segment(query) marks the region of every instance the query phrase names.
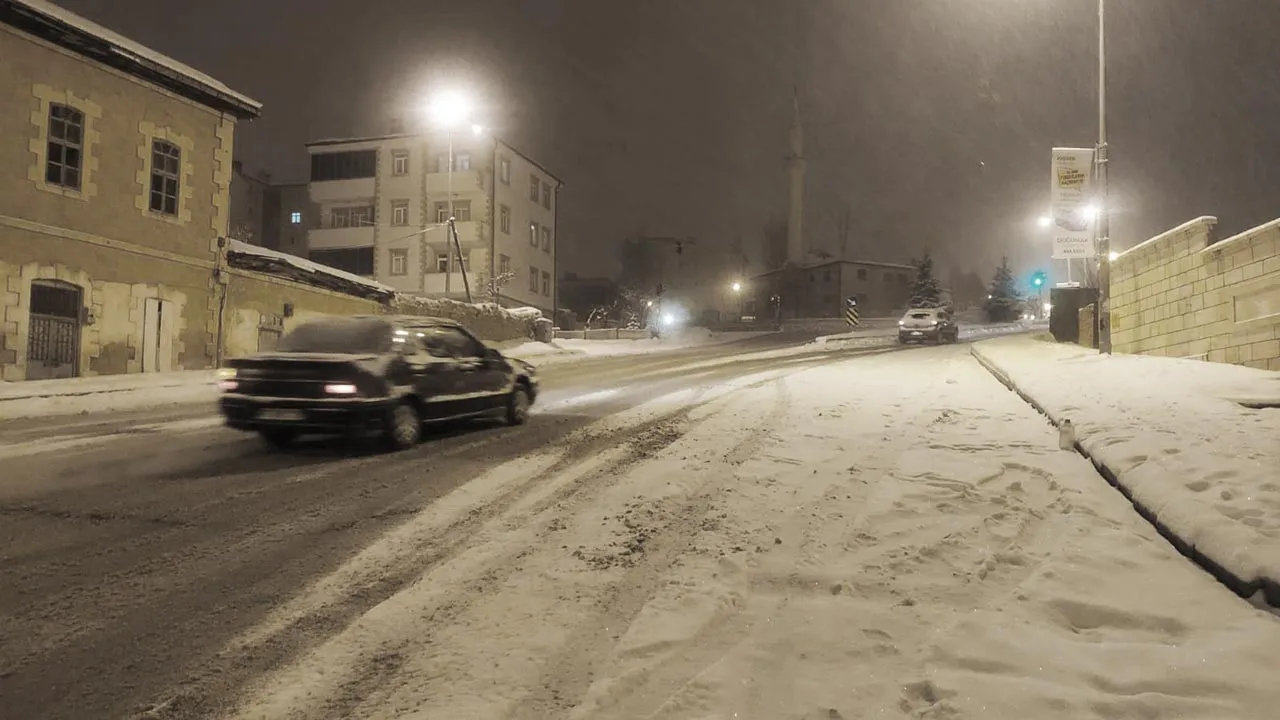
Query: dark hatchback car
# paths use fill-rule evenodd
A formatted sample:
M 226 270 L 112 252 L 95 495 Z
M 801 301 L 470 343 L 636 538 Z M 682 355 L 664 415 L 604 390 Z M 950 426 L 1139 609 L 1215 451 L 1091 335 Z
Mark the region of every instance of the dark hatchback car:
M 488 347 L 459 324 L 446 319 L 410 316 L 358 316 L 314 320 L 300 325 L 282 338 L 274 351 L 231 360 L 227 365 L 234 374 L 222 380 L 220 405 L 227 427 L 259 432 L 270 445 L 284 448 L 302 434 L 339 434 L 359 437 L 377 431 L 392 449 L 406 449 L 420 441 L 423 423 L 496 416 L 513 425 L 524 423 L 539 390 L 534 367 Z

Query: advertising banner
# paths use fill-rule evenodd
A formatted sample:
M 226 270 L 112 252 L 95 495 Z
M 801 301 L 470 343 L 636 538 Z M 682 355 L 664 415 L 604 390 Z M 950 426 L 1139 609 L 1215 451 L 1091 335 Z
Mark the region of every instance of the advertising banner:
M 1092 227 L 1094 219 L 1088 209 L 1092 200 L 1092 173 L 1095 150 L 1078 148 L 1054 148 L 1052 152 L 1052 179 L 1050 209 L 1053 255 L 1054 259 L 1087 258 L 1095 256 Z

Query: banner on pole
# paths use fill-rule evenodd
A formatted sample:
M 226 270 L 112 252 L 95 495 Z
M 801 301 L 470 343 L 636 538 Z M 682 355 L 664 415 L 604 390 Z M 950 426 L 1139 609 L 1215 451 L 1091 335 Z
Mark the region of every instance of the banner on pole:
M 1096 254 L 1092 230 L 1094 218 L 1090 209 L 1092 198 L 1092 171 L 1094 160 L 1094 150 L 1079 148 L 1054 148 L 1052 152 L 1052 177 L 1050 211 L 1053 252 L 1052 257 L 1056 259 L 1089 258 Z

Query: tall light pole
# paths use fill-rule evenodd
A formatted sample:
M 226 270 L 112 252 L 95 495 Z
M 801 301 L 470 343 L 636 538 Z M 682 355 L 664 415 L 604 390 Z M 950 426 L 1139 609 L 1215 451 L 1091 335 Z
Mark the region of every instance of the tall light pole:
M 466 269 L 456 225 L 452 178 L 455 164 L 454 141 L 454 132 L 457 126 L 467 121 L 471 115 L 472 107 L 470 99 L 462 93 L 452 91 L 441 94 L 432 100 L 428 109 L 434 124 L 446 131 L 448 140 L 447 175 L 448 213 L 448 230 L 462 278 L 468 304 L 473 301 Z M 451 272 L 446 272 L 445 285 L 446 295 L 451 291 Z M 472 125 L 473 132 L 479 134 L 481 128 L 477 125 Z
M 1096 154 L 1098 191 L 1099 199 L 1097 221 L 1099 269 L 1098 274 L 1099 296 L 1099 309 L 1097 315 L 1099 350 L 1101 354 L 1110 354 L 1112 350 L 1110 312 L 1110 286 L 1111 260 L 1109 230 L 1108 171 L 1109 151 L 1107 138 L 1106 109 L 1106 67 L 1105 0 L 1098 0 L 1098 122 L 1099 136 Z

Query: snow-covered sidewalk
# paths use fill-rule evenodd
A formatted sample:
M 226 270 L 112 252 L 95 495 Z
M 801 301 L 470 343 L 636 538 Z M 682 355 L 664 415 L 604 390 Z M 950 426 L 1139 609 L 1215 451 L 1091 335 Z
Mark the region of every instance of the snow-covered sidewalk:
M 213 403 L 217 397 L 217 372 L 213 370 L 161 373 L 141 373 L 79 378 L 0 383 L 0 421 L 33 417 L 79 414 L 92 412 L 123 411 L 170 405 L 206 402 Z
M 1177 553 L 1077 454 L 1058 450 L 1056 431 L 959 348 L 943 347 L 837 363 L 802 371 L 777 370 L 671 396 L 588 427 L 571 443 L 497 467 L 428 507 L 242 636 L 225 652 L 252 656 L 283 632 L 378 588 L 381 575 L 419 567 L 422 576 L 251 689 L 235 716 L 246 718 L 690 719 L 771 718 L 965 718 L 993 720 L 1108 718 L 1267 718 L 1280 702 L 1280 619 L 1244 603 Z
M 1053 343 L 1048 337 L 1020 337 L 986 341 L 975 346 L 973 352 L 1057 422 L 1070 418 L 1081 448 L 1108 472 L 1139 507 L 1196 553 L 1226 572 L 1244 595 L 1264 589 L 1272 604 L 1280 604 L 1280 456 L 1280 409 L 1252 409 L 1244 405 L 1266 405 L 1280 402 L 1280 373 L 1192 360 L 1125 355 L 1101 356 L 1096 351 Z

